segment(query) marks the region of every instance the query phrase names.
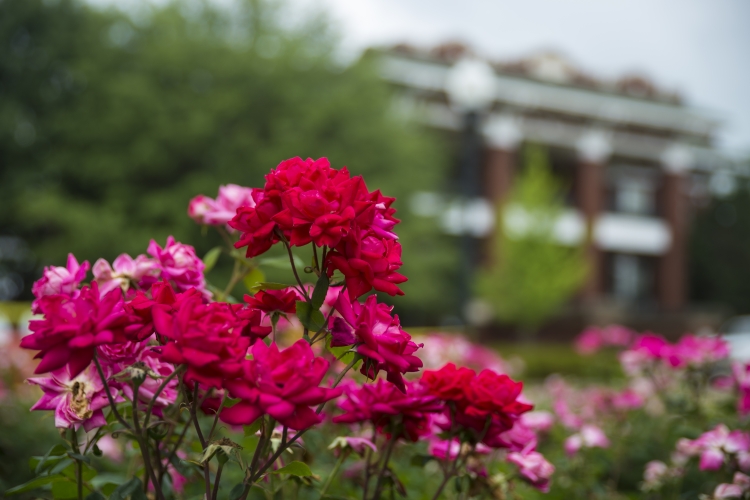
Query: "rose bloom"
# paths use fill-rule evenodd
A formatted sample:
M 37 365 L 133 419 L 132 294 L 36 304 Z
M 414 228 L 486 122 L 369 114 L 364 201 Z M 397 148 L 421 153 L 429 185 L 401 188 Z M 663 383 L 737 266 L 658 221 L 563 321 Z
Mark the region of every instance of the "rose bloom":
M 543 455 L 535 451 L 526 451 L 524 452 L 512 452 L 507 455 L 507 461 L 519 467 L 519 473 L 524 480 L 536 488 L 543 492 L 548 492 L 550 488 L 550 479 L 556 468 L 545 459 Z
M 45 296 L 38 300 L 39 311 L 44 315 L 44 319 L 30 321 L 29 328 L 32 333 L 21 340 L 21 347 L 40 351 L 36 357 L 42 359 L 34 373 L 43 373 L 56 370 L 66 365 L 70 366 L 70 374 L 73 378 L 86 368 L 92 360 L 97 346 L 126 341 L 124 330 L 128 323 L 128 319 L 123 307 L 122 294 L 120 290 L 113 290 L 101 298 L 95 281 L 88 287 L 84 287 L 78 296 L 56 295 Z
M 375 383 L 365 384 L 359 388 L 355 385 L 347 387 L 344 398 L 338 405 L 345 413 L 333 418 L 333 422 L 347 424 L 369 422 L 381 433 L 390 433 L 396 430 L 391 424 L 400 424 L 399 428 L 401 433 L 397 436 L 412 441 L 417 441 L 420 437 L 430 434 L 430 415 L 443 411 L 443 405 L 436 397 L 429 394 L 424 386 L 417 383 L 408 383 L 405 393 L 392 383 L 379 379 Z
M 458 368 L 452 363 L 448 363 L 439 370 L 427 370 L 423 372 L 422 379 L 422 383 L 429 389 L 430 393 L 444 400 L 459 401 L 464 401 L 466 398 L 466 391 L 470 382 L 475 378 L 476 374 L 473 370 L 464 367 Z
M 205 298 L 210 299 L 211 293 L 205 289 L 204 264 L 201 259 L 197 257 L 194 247 L 177 242 L 173 237 L 169 236 L 163 249 L 152 239 L 147 250 L 159 263 L 161 270 L 161 278 L 173 282 L 178 291 L 184 291 L 190 288 L 197 288 Z
M 40 298 L 44 296 L 61 294 L 73 297 L 78 294 L 78 288 L 80 284 L 85 278 L 91 265 L 86 261 L 79 265 L 78 261 L 73 254 L 68 254 L 67 267 L 50 266 L 45 268 L 42 277 L 33 284 L 32 288 L 32 292 L 36 299 L 31 306 L 34 313 L 40 313 L 38 303 Z
M 147 287 L 157 279 L 161 272 L 160 266 L 158 262 L 144 255 L 139 255 L 134 259 L 126 254 L 122 254 L 113 261 L 111 266 L 106 260 L 102 259 L 97 260 L 93 268 L 93 272 L 95 280 L 99 285 L 100 293 L 103 295 L 116 288 L 120 288 L 126 292 L 130 289 L 131 282 L 136 284 L 140 287 Z
M 282 290 L 260 290 L 253 296 L 245 295 L 244 300 L 249 306 L 269 314 L 275 312 L 294 314 L 296 310 L 296 303 L 298 299 L 298 294 L 293 288 L 287 288 Z
M 233 397 L 241 399 L 239 403 L 229 408 L 225 408 L 220 415 L 221 420 L 231 425 L 249 425 L 264 414 L 268 414 L 283 425 L 296 430 L 302 430 L 317 424 L 323 419 L 311 408 L 341 395 L 343 388 L 331 389 L 319 386 L 328 369 L 329 363 L 325 359 L 314 356 L 309 344 L 301 339 L 294 344 L 281 352 L 275 342 L 268 346 L 260 340 L 256 341 L 251 350 L 253 359 L 244 361 L 242 374 L 237 378 L 225 381 L 225 387 Z

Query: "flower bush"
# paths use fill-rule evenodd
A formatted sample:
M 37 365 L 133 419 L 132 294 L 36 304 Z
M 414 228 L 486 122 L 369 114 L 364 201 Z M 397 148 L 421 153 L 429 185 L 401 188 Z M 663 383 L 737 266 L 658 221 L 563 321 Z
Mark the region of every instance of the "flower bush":
M 93 280 L 87 280 L 88 262 L 80 263 L 71 255 L 65 268 L 49 267 L 34 287 L 36 318 L 22 344 L 40 360 L 29 382 L 42 388 L 43 396 L 31 409 L 54 412 L 54 424 L 66 441 L 32 463 L 38 477 L 5 493 L 10 495 L 42 488 L 56 498 L 169 498 L 195 495 L 208 499 L 287 498 L 310 496 L 325 497 L 342 482 L 356 485 L 363 500 L 407 492 L 393 463 L 406 455 L 418 466 L 438 468 L 442 478 L 422 492 L 438 499 L 442 495 L 512 495 L 518 479 L 547 492 L 554 467 L 537 451 L 538 433 L 548 426 L 546 415 L 529 413 L 533 407 L 522 394 L 523 384 L 488 368 L 479 372 L 450 364 L 422 372 L 421 348 L 403 329 L 397 316 L 371 292 L 404 295 L 399 285 L 408 279 L 398 272 L 402 264 L 393 199 L 368 189 L 362 178 L 331 167 L 326 159 L 291 158 L 270 171 L 263 188 L 222 186 L 216 199 L 200 195 L 189 203 L 188 215 L 198 223 L 215 227 L 228 244 L 200 259 L 192 247 L 168 238 L 164 247 L 152 240 L 145 255 L 121 255 L 111 264 L 101 259 L 93 266 Z M 250 282 L 261 255 L 275 246 L 283 247 L 294 279 L 292 283 Z M 326 453 L 325 447 L 308 447 L 304 435 L 314 439 L 316 429 L 327 429 L 334 465 L 314 475 L 309 465 Z M 222 254 L 234 260 L 234 271 L 225 289 L 216 288 L 204 278 Z M 115 481 L 99 457 L 122 460 L 123 450 L 132 457 L 126 476 Z M 299 324 L 300 338 L 284 346 L 282 336 Z M 249 285 L 242 302 L 230 295 L 242 280 Z M 310 265 L 300 270 L 294 251 L 306 251 Z M 347 460 L 358 457 L 353 466 L 341 470 Z

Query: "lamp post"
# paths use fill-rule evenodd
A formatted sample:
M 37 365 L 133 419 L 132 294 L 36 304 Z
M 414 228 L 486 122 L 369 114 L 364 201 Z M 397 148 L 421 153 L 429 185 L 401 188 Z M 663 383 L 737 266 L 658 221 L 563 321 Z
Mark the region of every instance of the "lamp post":
M 459 295 L 460 313 L 465 323 L 469 323 L 467 309 L 471 296 L 471 288 L 473 272 L 478 259 L 477 237 L 482 236 L 491 229 L 492 223 L 487 227 L 489 204 L 481 199 L 480 170 L 482 155 L 482 144 L 481 125 L 482 113 L 487 110 L 496 97 L 496 79 L 494 71 L 487 63 L 478 59 L 467 58 L 459 61 L 450 69 L 445 82 L 445 88 L 451 107 L 461 116 L 462 132 L 460 163 L 460 179 L 459 184 L 461 201 L 458 207 L 460 211 L 459 224 L 455 233 L 461 234 L 461 274 L 459 282 Z

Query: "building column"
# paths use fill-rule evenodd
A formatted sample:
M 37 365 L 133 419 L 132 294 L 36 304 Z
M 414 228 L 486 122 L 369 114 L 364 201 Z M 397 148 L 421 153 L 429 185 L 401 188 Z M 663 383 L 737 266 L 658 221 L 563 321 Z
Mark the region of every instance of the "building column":
M 686 173 L 692 162 L 690 152 L 682 146 L 676 145 L 665 151 L 662 160 L 664 169 L 662 205 L 663 209 L 663 216 L 671 231 L 671 242 L 669 248 L 660 260 L 658 278 L 658 298 L 660 306 L 665 310 L 674 311 L 683 308 L 686 302 L 687 294 L 687 240 L 688 206 L 686 183 L 687 183 Z
M 604 209 L 605 195 L 604 168 L 611 153 L 610 137 L 604 131 L 593 130 L 584 134 L 576 144 L 579 157 L 576 178 L 577 191 L 576 189 L 577 203 L 585 223 L 585 250 L 589 267 L 589 274 L 587 280 L 582 289 L 581 296 L 584 302 L 594 302 L 603 294 L 603 254 L 596 244 L 594 231 L 597 218 Z
M 518 146 L 522 139 L 522 133 L 519 124 L 519 119 L 511 115 L 502 115 L 493 118 L 488 121 L 483 130 L 486 147 L 483 164 L 484 170 L 482 178 L 483 184 L 483 194 L 490 202 L 495 209 L 495 214 L 498 215 L 498 210 L 509 194 L 512 187 L 517 168 Z M 482 260 L 486 265 L 491 265 L 495 259 L 496 250 L 493 246 L 500 241 L 493 234 L 483 242 L 482 249 Z

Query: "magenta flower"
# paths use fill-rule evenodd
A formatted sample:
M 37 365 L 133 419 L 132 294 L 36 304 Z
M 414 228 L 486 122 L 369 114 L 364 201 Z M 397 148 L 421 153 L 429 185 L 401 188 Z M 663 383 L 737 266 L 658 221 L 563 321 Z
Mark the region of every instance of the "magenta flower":
M 220 415 L 221 420 L 231 425 L 248 425 L 264 414 L 269 414 L 281 424 L 295 430 L 302 430 L 317 424 L 323 419 L 311 408 L 341 395 L 343 388 L 331 389 L 319 386 L 328 369 L 329 363 L 325 359 L 314 356 L 309 344 L 302 339 L 281 352 L 275 342 L 268 346 L 259 339 L 251 348 L 253 359 L 245 362 L 242 375 L 238 378 L 226 381 L 225 387 L 233 397 L 243 400 L 234 406 L 224 409 Z
M 80 284 L 85 278 L 91 265 L 86 261 L 79 265 L 78 261 L 73 254 L 68 254 L 67 267 L 50 266 L 45 268 L 42 277 L 32 285 L 32 292 L 36 299 L 32 305 L 32 309 L 35 313 L 39 313 L 39 299 L 44 296 L 55 295 L 66 295 L 72 297 L 78 295 L 78 288 Z
M 542 454 L 532 450 L 527 451 L 515 452 L 508 453 L 506 460 L 519 468 L 519 473 L 523 479 L 534 487 L 543 492 L 549 492 L 551 477 L 555 470 L 554 466 L 544 458 Z
M 750 365 L 737 362 L 732 363 L 732 372 L 739 391 L 739 396 L 737 406 L 738 412 L 743 416 L 750 414 Z
M 68 366 L 62 368 L 52 372 L 49 377 L 32 378 L 28 379 L 29 383 L 39 386 L 44 393 L 41 399 L 31 407 L 31 410 L 50 410 L 55 412 L 55 426 L 59 428 L 73 428 L 77 429 L 83 426 L 86 431 L 106 425 L 106 420 L 101 409 L 108 405 L 108 399 L 104 387 L 94 366 L 90 364 L 87 369 L 72 377 Z M 115 400 L 123 400 L 118 395 Z
M 703 434 L 697 439 L 693 441 L 681 439 L 678 443 L 678 451 L 688 456 L 700 455 L 700 462 L 699 466 L 701 470 L 719 470 L 725 461 L 726 455 L 746 455 L 750 448 L 750 435 L 739 430 L 731 431 L 723 424 L 719 424 L 714 429 Z
M 430 433 L 430 415 L 443 411 L 444 407 L 440 400 L 434 396 L 429 395 L 425 387 L 417 383 L 408 383 L 408 389 L 405 393 L 392 383 L 380 379 L 373 383 L 358 387 L 353 384 L 346 389 L 345 398 L 339 404 L 344 413 L 333 418 L 333 422 L 347 424 L 369 422 L 381 433 L 399 432 L 399 436 L 412 441 L 416 441 L 421 437 Z
M 714 491 L 712 498 L 712 500 L 717 500 L 742 497 L 746 492 L 750 491 L 750 477 L 740 472 L 736 472 L 733 478 L 733 483 L 723 483 L 718 485 Z
M 673 346 L 669 346 L 666 350 L 665 356 L 666 360 L 672 367 L 697 366 L 725 359 L 729 354 L 728 344 L 720 337 L 697 336 L 690 334 L 684 336 Z
M 203 273 L 205 266 L 201 259 L 197 257 L 194 247 L 177 242 L 169 235 L 164 249 L 152 239 L 147 250 L 158 262 L 161 269 L 161 278 L 173 282 L 178 291 L 185 291 L 191 288 L 197 288 L 207 298 L 211 298 L 211 293 L 205 289 L 205 279 Z
M 35 356 L 42 359 L 34 372 L 38 374 L 56 370 L 68 364 L 72 378 L 76 376 L 91 363 L 97 346 L 125 341 L 124 329 L 129 322 L 123 308 L 122 293 L 115 289 L 101 298 L 97 285 L 94 281 L 90 287 L 84 287 L 76 298 L 65 295 L 57 295 L 45 296 L 38 300 L 39 311 L 44 315 L 44 319 L 31 321 L 28 326 L 32 333 L 21 340 L 21 347 L 41 351 Z
M 157 280 L 161 272 L 159 262 L 144 255 L 139 255 L 134 259 L 126 254 L 122 254 L 113 261 L 111 266 L 106 260 L 102 259 L 97 260 L 93 268 L 94 279 L 99 285 L 100 293 L 103 295 L 116 288 L 121 288 L 126 293 L 129 289 L 132 282 L 143 288 L 148 288 L 150 284 Z
M 350 301 L 346 294 L 340 294 L 336 303 L 336 310 L 343 316 L 343 321 L 337 317 L 334 321 L 332 346 L 350 345 L 357 341 L 357 352 L 366 358 L 362 366 L 361 373 L 374 380 L 380 370 L 387 372 L 387 379 L 403 391 L 405 390 L 404 380 L 401 374 L 418 371 L 422 366 L 422 361 L 414 354 L 421 345 L 415 344 L 408 333 L 402 330 L 397 316 L 391 316 L 391 307 L 378 302 L 375 295 L 369 296 L 363 305 L 356 300 Z
M 174 303 L 174 310 L 153 306 L 152 310 L 154 326 L 158 334 L 168 339 L 161 352 L 161 360 L 177 365 L 184 364 L 188 367 L 184 378 L 186 382 L 197 382 L 206 387 L 221 388 L 224 380 L 238 377 L 242 372 L 242 367 L 250 342 L 250 338 L 242 335 L 242 326 L 236 312 L 242 309 L 242 305 L 217 302 L 205 304 L 197 293 L 186 292 L 180 296 L 180 301 Z

